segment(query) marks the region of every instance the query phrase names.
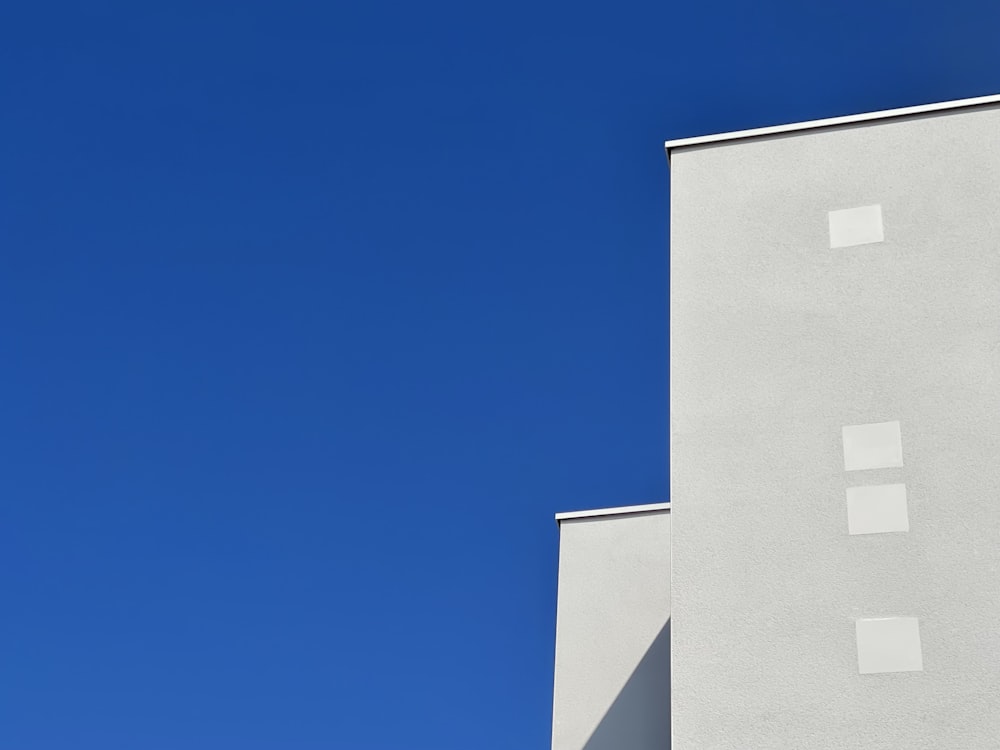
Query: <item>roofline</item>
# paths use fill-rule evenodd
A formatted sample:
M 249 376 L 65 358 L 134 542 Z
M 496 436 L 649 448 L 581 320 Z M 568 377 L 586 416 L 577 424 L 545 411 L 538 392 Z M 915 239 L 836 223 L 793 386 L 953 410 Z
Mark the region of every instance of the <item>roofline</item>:
M 663 144 L 668 157 L 673 149 L 682 147 L 700 145 L 822 128 L 860 123 L 876 120 L 896 118 L 1000 103 L 1000 94 L 985 96 L 859 114 L 729 132 L 725 133 L 668 140 Z
M 670 510 L 670 502 L 627 506 L 558 513 L 555 514 L 555 520 L 558 522 L 565 520 L 605 516 L 613 516 L 634 514 Z

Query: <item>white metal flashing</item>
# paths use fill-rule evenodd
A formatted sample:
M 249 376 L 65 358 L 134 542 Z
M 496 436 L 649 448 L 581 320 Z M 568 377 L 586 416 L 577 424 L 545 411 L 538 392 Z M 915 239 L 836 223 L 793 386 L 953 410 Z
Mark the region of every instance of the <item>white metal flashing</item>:
M 565 520 L 592 517 L 621 515 L 670 510 L 670 502 L 617 507 L 598 509 L 570 512 L 556 513 L 555 518 L 557 522 Z
M 673 149 L 681 147 L 699 145 L 764 136 L 782 134 L 797 131 L 860 123 L 875 120 L 895 118 L 932 113 L 941 111 L 996 104 L 1000 104 L 1000 94 L 978 97 L 851 115 L 716 134 L 669 140 L 664 144 L 668 159 Z

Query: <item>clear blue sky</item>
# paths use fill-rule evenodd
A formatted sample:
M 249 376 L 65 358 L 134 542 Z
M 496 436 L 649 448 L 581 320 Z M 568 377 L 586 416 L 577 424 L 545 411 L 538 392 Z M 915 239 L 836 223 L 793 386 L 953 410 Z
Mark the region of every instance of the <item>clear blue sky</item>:
M 15 750 L 521 750 L 548 747 L 557 550 L 554 511 L 666 500 L 667 172 L 663 139 L 1000 92 L 1000 5 L 990 2 L 549 3 L 391 2 L 6 2 L 0 17 L 0 747 Z

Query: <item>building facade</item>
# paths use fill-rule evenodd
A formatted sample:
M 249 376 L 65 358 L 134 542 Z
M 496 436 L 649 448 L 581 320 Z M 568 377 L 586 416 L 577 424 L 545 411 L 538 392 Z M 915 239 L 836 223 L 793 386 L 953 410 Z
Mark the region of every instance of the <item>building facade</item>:
M 670 376 L 671 511 L 663 517 L 671 539 L 627 538 L 640 524 L 583 533 L 561 520 L 560 582 L 553 750 L 662 750 L 672 743 L 652 730 L 593 747 L 595 713 L 615 706 L 609 694 L 627 695 L 617 658 L 600 650 L 620 627 L 632 660 L 653 629 L 652 601 L 669 620 L 669 677 L 673 748 L 677 750 L 836 750 L 956 747 L 989 750 L 1000 746 L 1000 199 L 1000 97 L 990 97 L 667 143 L 671 180 Z M 634 715 L 663 729 L 653 711 Z M 660 676 L 643 680 L 661 698 Z M 668 589 L 658 576 L 670 570 Z
M 558 514 L 560 538 L 552 750 L 621 750 L 670 747 L 670 509 L 668 503 Z

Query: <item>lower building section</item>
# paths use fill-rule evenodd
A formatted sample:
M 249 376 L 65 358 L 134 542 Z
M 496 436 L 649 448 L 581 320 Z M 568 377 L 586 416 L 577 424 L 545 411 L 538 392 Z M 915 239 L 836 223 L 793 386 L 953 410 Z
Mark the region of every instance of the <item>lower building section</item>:
M 559 514 L 560 542 L 552 750 L 668 750 L 671 745 L 670 693 L 670 594 L 671 556 L 669 503 Z

